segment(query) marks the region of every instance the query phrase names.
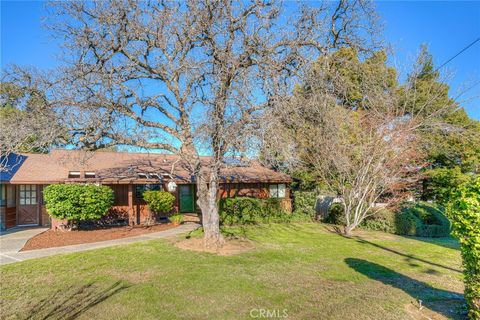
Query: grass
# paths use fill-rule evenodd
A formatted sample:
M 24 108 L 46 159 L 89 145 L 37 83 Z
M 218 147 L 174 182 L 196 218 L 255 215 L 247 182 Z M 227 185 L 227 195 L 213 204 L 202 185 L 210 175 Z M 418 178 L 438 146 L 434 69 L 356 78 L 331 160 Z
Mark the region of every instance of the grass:
M 84 319 L 246 319 L 259 315 L 262 308 L 281 316 L 285 310 L 289 319 L 403 319 L 428 317 L 463 318 L 465 313 L 462 292 L 461 260 L 456 242 L 452 239 L 430 239 L 426 241 L 381 233 L 360 231 L 358 237 L 349 239 L 328 231 L 328 225 L 310 223 L 306 224 L 278 224 L 227 229 L 229 233 L 242 234 L 256 242 L 257 250 L 229 257 L 180 250 L 168 242 L 159 240 L 22 262 L 0 267 L 0 319 L 50 318 L 57 319 L 79 318 Z M 419 299 L 424 307 L 420 310 Z

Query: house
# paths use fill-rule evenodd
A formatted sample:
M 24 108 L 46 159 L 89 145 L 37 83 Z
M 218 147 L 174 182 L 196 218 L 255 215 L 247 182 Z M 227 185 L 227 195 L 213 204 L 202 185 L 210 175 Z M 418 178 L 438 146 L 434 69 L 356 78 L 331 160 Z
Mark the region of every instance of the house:
M 48 154 L 26 154 L 16 155 L 17 159 L 11 171 L 2 175 L 0 186 L 0 220 L 2 228 L 27 225 L 51 225 L 59 222 L 52 220 L 46 211 L 42 195 L 43 188 L 51 184 L 74 183 L 89 183 L 107 185 L 114 190 L 114 204 L 108 215 L 127 221 L 131 225 L 142 224 L 151 216 L 142 196 L 144 190 L 167 190 L 176 196 L 175 211 L 182 213 L 194 213 L 199 211 L 196 205 L 196 191 L 195 178 L 190 175 L 186 162 L 174 155 L 151 153 L 105 152 L 89 152 L 74 150 L 54 150 Z M 291 205 L 289 185 L 292 181 L 290 176 L 269 169 L 254 161 L 247 163 L 239 161 L 232 161 L 221 169 L 221 181 L 218 193 L 219 198 L 242 196 L 265 198 L 272 197 L 281 198 L 281 204 L 284 209 L 291 210 Z M 210 157 L 202 157 L 201 161 L 210 162 Z

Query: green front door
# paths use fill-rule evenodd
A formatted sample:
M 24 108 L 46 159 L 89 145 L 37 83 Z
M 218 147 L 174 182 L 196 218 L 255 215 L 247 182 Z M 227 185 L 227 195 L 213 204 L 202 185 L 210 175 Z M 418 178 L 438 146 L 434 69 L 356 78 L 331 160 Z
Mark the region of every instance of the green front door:
M 194 185 L 179 185 L 179 198 L 180 212 L 185 213 L 190 213 L 195 212 L 194 190 Z

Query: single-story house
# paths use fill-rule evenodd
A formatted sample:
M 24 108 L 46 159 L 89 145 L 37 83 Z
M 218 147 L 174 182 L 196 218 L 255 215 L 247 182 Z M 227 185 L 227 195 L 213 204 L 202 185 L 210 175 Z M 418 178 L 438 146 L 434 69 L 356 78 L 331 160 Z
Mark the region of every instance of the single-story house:
M 49 226 L 53 223 L 45 208 L 42 193 L 44 187 L 51 184 L 74 183 L 89 183 L 107 185 L 114 190 L 114 204 L 109 215 L 121 217 L 131 225 L 142 224 L 151 216 L 141 194 L 146 190 L 167 190 L 176 196 L 175 211 L 182 213 L 197 213 L 195 178 L 190 174 L 185 161 L 174 155 L 151 153 L 105 152 L 88 152 L 72 150 L 54 150 L 47 154 L 21 154 L 13 161 L 11 171 L 2 173 L 0 184 L 0 226 L 4 229 L 16 226 L 33 225 Z M 264 198 L 272 197 L 279 198 L 284 209 L 291 210 L 291 203 L 289 185 L 292 181 L 290 176 L 267 168 L 254 161 L 245 162 L 239 161 L 232 161 L 221 169 L 221 181 L 218 193 L 218 198 L 241 196 Z M 202 161 L 209 161 L 209 157 L 202 157 Z

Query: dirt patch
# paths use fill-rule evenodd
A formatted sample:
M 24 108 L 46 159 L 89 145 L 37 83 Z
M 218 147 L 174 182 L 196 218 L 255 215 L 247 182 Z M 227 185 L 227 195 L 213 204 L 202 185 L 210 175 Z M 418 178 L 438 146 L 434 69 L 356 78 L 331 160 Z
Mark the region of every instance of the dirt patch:
M 172 223 L 143 227 L 145 226 L 129 227 L 131 226 L 115 227 L 106 229 L 92 230 L 66 231 L 60 231 L 48 230 L 29 239 L 25 245 L 21 250 L 22 251 L 65 246 L 78 244 L 98 242 L 102 241 L 118 239 L 167 230 L 176 227 Z
M 189 250 L 201 252 L 205 252 L 214 253 L 223 256 L 229 256 L 234 255 L 253 250 L 255 246 L 253 242 L 247 239 L 241 238 L 229 238 L 225 239 L 225 243 L 220 249 L 206 248 L 204 244 L 203 238 L 192 238 L 184 240 L 174 243 L 177 247 L 185 250 Z

